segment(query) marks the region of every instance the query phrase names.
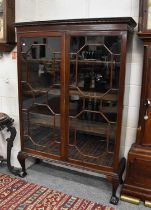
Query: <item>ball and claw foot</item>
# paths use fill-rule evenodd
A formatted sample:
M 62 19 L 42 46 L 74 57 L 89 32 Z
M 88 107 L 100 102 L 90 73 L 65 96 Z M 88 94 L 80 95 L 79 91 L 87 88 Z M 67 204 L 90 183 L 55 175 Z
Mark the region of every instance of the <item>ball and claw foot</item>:
M 7 160 L 3 159 L 1 159 L 0 162 L 0 166 L 2 167 L 6 165 L 7 165 Z
M 110 203 L 114 205 L 117 205 L 119 201 L 119 198 L 116 196 L 112 196 L 110 200 Z
M 21 172 L 17 174 L 19 177 L 23 178 L 28 174 L 25 172 L 19 171 Z
M 24 178 L 27 174 L 27 173 L 22 171 L 22 169 L 13 167 L 11 170 L 11 172 L 16 176 L 20 176 L 18 177 Z

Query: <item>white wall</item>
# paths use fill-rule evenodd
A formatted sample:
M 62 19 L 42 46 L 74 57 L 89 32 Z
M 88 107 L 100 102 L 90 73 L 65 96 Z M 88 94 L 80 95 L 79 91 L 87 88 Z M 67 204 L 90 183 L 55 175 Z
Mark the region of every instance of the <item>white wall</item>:
M 139 40 L 136 34 L 137 33 L 135 33 L 132 38 L 132 39 L 129 43 L 127 55 L 126 75 L 125 82 L 125 93 L 124 100 L 123 121 L 122 125 L 121 144 L 121 150 L 122 154 L 126 157 L 132 143 L 134 143 L 136 139 L 136 135 L 138 123 L 139 111 L 140 99 L 141 89 L 142 77 L 143 57 L 143 41 Z
M 2 58 L 0 60 L 0 111 L 5 113 L 7 114 L 15 120 L 14 125 L 15 126 L 17 130 L 17 134 L 16 138 L 14 142 L 13 153 L 12 151 L 13 162 L 17 162 L 16 159 L 16 154 L 20 148 L 19 133 L 19 123 L 18 104 L 18 96 L 17 77 L 17 64 L 16 60 L 12 59 L 12 58 L 11 54 L 8 53 L 4 53 Z M 4 131 L 0 132 L 0 154 L 6 157 L 6 142 L 5 140 L 8 135 L 9 137 L 9 133 L 6 132 L 6 130 L 2 130 Z
M 71 18 L 69 19 L 79 18 L 100 17 L 113 17 L 132 16 L 136 21 L 138 18 L 138 0 L 121 0 L 123 1 L 117 0 L 75 0 L 77 1 L 71 0 L 16 0 L 16 20 L 17 22 L 24 21 L 45 20 L 58 19 L 66 19 Z
M 132 16 L 138 23 L 138 11 L 139 1 L 137 0 L 75 0 L 16 0 L 16 22 L 21 22 L 42 20 L 63 19 L 85 18 L 102 17 L 121 17 Z M 122 133 L 121 140 L 122 140 L 121 147 L 121 155 L 127 156 L 127 153 L 131 145 L 135 140 L 138 117 L 140 94 L 141 87 L 142 69 L 142 60 L 143 46 L 141 42 L 137 37 L 136 32 L 129 42 L 126 71 L 125 90 L 124 108 L 123 115 Z M 18 103 L 17 80 L 17 69 L 16 60 L 11 60 L 11 54 L 4 54 L 4 57 L 0 61 L 0 108 L 2 112 L 5 112 L 15 119 L 15 125 L 17 129 L 17 137 L 16 137 L 12 153 L 12 164 L 18 165 L 16 157 L 18 152 L 20 148 L 18 110 Z M 6 146 L 5 141 L 3 136 L 1 134 L 2 141 L 0 141 L 0 154 L 7 156 L 6 155 L 5 148 Z M 6 132 L 2 132 L 6 135 Z M 137 31 L 137 27 L 135 30 Z

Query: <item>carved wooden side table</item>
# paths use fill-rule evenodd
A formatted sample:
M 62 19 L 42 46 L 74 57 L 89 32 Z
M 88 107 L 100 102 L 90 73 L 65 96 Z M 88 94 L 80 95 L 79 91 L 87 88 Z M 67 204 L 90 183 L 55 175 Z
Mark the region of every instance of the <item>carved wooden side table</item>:
M 7 143 L 7 160 L 5 160 L 1 155 L 0 158 L 0 163 L 3 164 L 3 162 L 7 162 L 7 165 L 10 172 L 16 175 L 18 175 L 19 171 L 20 170 L 16 168 L 11 165 L 11 148 L 12 150 L 14 140 L 16 136 L 16 130 L 14 126 L 13 125 L 14 120 L 8 116 L 8 115 L 4 113 L 0 113 L 0 131 L 1 131 L 6 128 L 7 128 L 7 132 L 10 132 L 10 137 L 6 139 Z

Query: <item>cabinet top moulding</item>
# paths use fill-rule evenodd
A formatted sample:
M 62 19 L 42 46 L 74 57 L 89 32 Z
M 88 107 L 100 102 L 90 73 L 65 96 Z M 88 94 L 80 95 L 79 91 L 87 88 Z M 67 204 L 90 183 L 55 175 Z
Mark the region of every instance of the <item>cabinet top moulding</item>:
M 79 30 L 103 30 L 115 30 L 133 31 L 134 27 L 137 25 L 133 18 L 129 17 L 116 17 L 112 18 L 96 18 L 78 19 L 73 19 L 59 20 L 43 21 L 25 22 L 16 23 L 15 25 L 17 28 L 22 27 L 24 28 L 18 30 L 18 32 L 24 32 L 24 30 L 27 31 L 26 25 L 27 27 L 28 25 L 28 30 L 30 26 L 33 32 L 35 28 L 36 30 L 38 29 L 33 27 L 36 26 L 48 26 L 47 30 L 49 30 L 49 25 L 51 30 L 58 26 L 59 26 L 61 31 L 62 30 L 74 29 L 75 26 L 77 31 L 78 26 L 79 28 Z M 85 29 L 83 26 L 86 25 Z M 83 27 L 81 29 L 80 26 L 82 26 Z M 100 28 L 98 27 L 100 24 Z M 94 27 L 97 26 L 97 28 Z

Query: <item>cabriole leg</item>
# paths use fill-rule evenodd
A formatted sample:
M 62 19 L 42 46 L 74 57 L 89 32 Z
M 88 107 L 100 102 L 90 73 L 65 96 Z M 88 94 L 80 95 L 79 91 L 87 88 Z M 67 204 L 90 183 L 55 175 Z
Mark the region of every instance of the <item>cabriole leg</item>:
M 21 152 L 19 152 L 17 157 L 20 164 L 22 168 L 22 170 L 18 175 L 21 177 L 25 177 L 27 174 L 25 166 L 25 160 L 28 156 Z
M 111 204 L 116 205 L 118 204 L 119 200 L 120 199 L 116 196 L 116 192 L 119 185 L 119 182 L 117 182 L 113 180 L 112 183 L 112 195 L 110 201 Z
M 125 169 L 126 163 L 126 159 L 123 157 L 120 161 L 117 173 L 117 177 L 108 177 L 109 180 L 112 184 L 112 195 L 110 201 L 111 204 L 117 205 L 119 200 L 119 199 L 116 195 L 117 190 L 119 185 L 122 184 L 123 184 L 123 179 L 122 177 Z

